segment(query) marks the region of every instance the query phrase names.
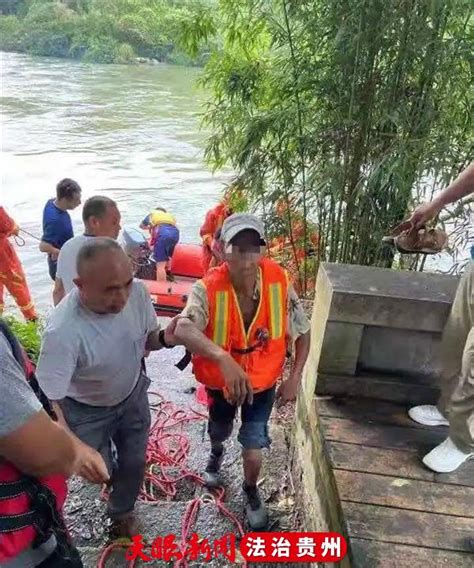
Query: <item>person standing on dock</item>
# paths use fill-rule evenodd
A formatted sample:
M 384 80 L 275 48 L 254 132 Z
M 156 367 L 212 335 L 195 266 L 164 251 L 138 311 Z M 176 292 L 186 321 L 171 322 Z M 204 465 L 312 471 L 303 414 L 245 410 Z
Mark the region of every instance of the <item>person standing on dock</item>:
M 449 437 L 423 458 L 423 463 L 435 472 L 446 473 L 454 471 L 467 460 L 474 458 L 474 261 L 470 260 L 459 284 L 449 317 L 444 329 L 441 347 L 442 367 L 442 392 L 437 406 L 427 405 L 416 406 L 409 410 L 409 416 L 418 423 L 430 426 L 449 425 Z M 414 228 L 419 228 L 435 217 L 445 205 L 452 203 L 474 192 L 474 161 L 458 177 L 451 185 L 439 193 L 430 203 L 424 204 L 416 209 L 409 220 Z
M 45 328 L 37 371 L 38 382 L 46 395 L 51 401 L 61 423 L 70 429 L 78 439 L 101 453 L 111 475 L 111 490 L 108 502 L 108 512 L 113 522 L 112 532 L 115 537 L 130 537 L 138 534 L 133 511 L 143 482 L 150 421 L 150 413 L 147 391 L 150 381 L 144 373 L 142 362 L 146 350 L 152 351 L 173 345 L 173 335 L 167 330 L 160 330 L 153 306 L 148 293 L 142 282 L 134 280 L 130 260 L 118 243 L 112 238 L 94 238 L 83 244 L 77 254 L 77 276 L 74 281 L 76 286 L 52 312 Z M 113 446 L 116 451 L 116 460 L 113 456 Z
M 50 277 L 54 281 L 56 277 L 57 265 L 57 260 L 60 250 L 64 244 L 74 236 L 71 219 L 68 211 L 73 210 L 79 206 L 81 202 L 81 188 L 78 183 L 71 179 L 66 178 L 60 181 L 56 187 L 56 198 L 49 199 L 44 207 L 43 216 L 43 233 L 39 247 L 40 251 L 47 254 L 48 267 Z
M 258 492 L 257 484 L 262 464 L 262 449 L 269 447 L 271 442 L 268 431 L 268 422 L 276 399 L 283 403 L 295 400 L 310 347 L 310 325 L 285 270 L 272 260 L 262 255 L 265 246 L 263 225 L 258 218 L 247 214 L 234 214 L 225 220 L 221 233 L 225 254 L 225 264 L 208 272 L 204 279 L 195 284 L 184 311 L 178 318 L 175 332 L 176 340 L 193 353 L 193 369 L 197 380 L 206 386 L 209 402 L 208 432 L 211 442 L 211 452 L 204 475 L 206 485 L 213 488 L 222 484 L 219 474 L 224 452 L 224 442 L 230 437 L 238 406 L 241 406 L 241 424 L 238 439 L 243 449 L 244 491 L 247 519 L 252 529 L 259 530 L 267 526 L 268 514 Z M 241 368 L 248 380 L 231 394 L 227 386 L 227 368 Z M 282 375 L 289 344 L 295 342 L 295 356 L 289 376 L 276 390 L 276 384 Z
M 156 281 L 166 281 L 169 270 L 169 263 L 173 255 L 175 248 L 179 241 L 180 235 L 174 216 L 161 207 L 157 207 L 147 215 L 140 225 L 140 229 L 148 229 L 151 236 L 150 245 L 153 251 L 153 259 L 156 264 Z
M 98 237 L 108 237 L 117 239 L 121 229 L 121 215 L 115 202 L 111 198 L 100 196 L 94 196 L 86 200 L 83 208 L 82 215 L 85 230 L 83 234 L 70 239 L 61 249 L 58 258 L 58 263 L 53 296 L 54 306 L 58 305 L 61 300 L 75 287 L 74 281 L 77 276 L 77 256 L 82 246 L 88 242 L 91 238 Z
M 6 288 L 15 300 L 18 306 L 26 320 L 37 320 L 37 314 L 31 296 L 24 272 L 20 261 L 13 246 L 9 241 L 9 237 L 18 235 L 19 228 L 12 218 L 7 214 L 4 208 L 0 205 L 0 316 L 3 312 L 4 308 L 4 289 Z

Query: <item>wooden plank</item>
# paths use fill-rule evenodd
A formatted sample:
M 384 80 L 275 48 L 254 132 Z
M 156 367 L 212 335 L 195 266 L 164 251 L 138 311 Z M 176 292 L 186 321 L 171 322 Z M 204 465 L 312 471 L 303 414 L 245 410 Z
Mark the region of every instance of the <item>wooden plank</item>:
M 474 562 L 472 554 L 419 547 L 356 539 L 351 539 L 352 563 L 352 568 L 472 568 Z
M 316 386 L 316 391 L 317 395 L 326 395 L 360 397 L 388 401 L 410 405 L 425 404 L 435 404 L 439 397 L 439 389 L 434 386 L 412 383 L 377 377 L 367 376 L 358 376 L 328 375 L 320 374 L 317 379 Z
M 401 477 L 387 476 L 341 470 L 334 470 L 340 498 L 345 501 L 387 506 L 410 510 L 474 518 L 474 488 L 439 484 L 427 481 L 409 480 Z
M 346 520 L 349 537 L 353 537 L 386 542 L 466 552 L 472 552 L 471 547 L 474 530 L 474 519 L 454 516 L 405 510 L 401 509 L 341 501 Z
M 459 469 L 454 472 L 447 474 L 435 474 L 435 480 L 437 483 L 452 484 L 469 486 L 474 487 L 474 461 L 470 460 L 462 465 Z
M 395 425 L 426 429 L 432 429 L 432 427 L 421 425 L 412 420 L 408 415 L 408 410 L 411 405 L 402 405 L 391 402 L 383 401 L 374 402 L 374 400 L 365 398 L 335 397 L 329 399 L 317 399 L 317 408 L 320 416 L 345 418 L 365 423 L 370 422 L 374 422 L 378 424 Z M 438 427 L 439 430 L 447 433 L 447 427 Z
M 410 479 L 430 481 L 435 481 L 435 474 L 423 466 L 419 456 L 415 452 L 399 450 L 382 449 L 332 441 L 328 441 L 326 445 L 330 458 L 332 464 L 334 468 L 385 475 L 389 475 L 402 477 Z
M 410 451 L 384 449 L 368 447 L 358 445 L 332 441 L 327 441 L 326 445 L 332 466 L 336 468 L 385 475 L 393 475 L 410 479 L 416 479 L 451 485 L 462 485 L 474 488 L 474 460 L 464 463 L 457 471 L 448 474 L 436 474 L 423 466 L 421 461 L 422 453 L 418 454 Z
M 321 417 L 321 423 L 323 427 L 324 435 L 327 440 L 337 441 L 382 448 L 408 450 L 420 452 L 426 452 L 442 442 L 446 437 L 446 433 L 442 431 L 394 426 L 385 426 L 359 423 L 352 420 L 336 418 Z

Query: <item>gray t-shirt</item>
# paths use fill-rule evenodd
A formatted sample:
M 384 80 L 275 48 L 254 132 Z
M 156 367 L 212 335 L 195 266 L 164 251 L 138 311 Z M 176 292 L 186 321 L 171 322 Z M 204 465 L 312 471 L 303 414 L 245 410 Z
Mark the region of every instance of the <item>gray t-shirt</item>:
M 19 428 L 23 425 L 33 416 L 41 410 L 41 404 L 28 384 L 25 378 L 25 373 L 14 357 L 10 346 L 4 335 L 0 331 L 0 433 L 0 437 L 6 436 Z
M 50 400 L 59 400 L 68 397 L 85 404 L 96 406 L 114 406 L 120 403 L 131 393 L 137 382 L 141 369 L 141 361 L 145 352 L 145 346 L 148 335 L 159 327 L 153 306 L 148 293 L 142 282 L 135 280 L 132 285 L 129 299 L 124 309 L 118 314 L 97 314 L 87 309 L 80 301 L 79 291 L 76 289 L 66 296 L 50 315 L 44 332 L 41 351 L 36 374 L 41 387 Z
M 42 409 L 41 404 L 25 379 L 24 371 L 13 355 L 10 345 L 2 333 L 0 333 L 0 438 L 13 432 L 22 426 Z M 7 562 L 0 563 L 1 568 L 34 568 L 49 556 L 54 550 L 56 546 L 56 539 L 52 536 L 46 543 L 34 550 L 30 548 L 25 550 L 17 557 Z
M 77 259 L 78 253 L 84 244 L 95 237 L 93 237 L 82 235 L 78 235 L 65 243 L 61 249 L 58 258 L 56 277 L 62 280 L 66 295 L 67 294 L 76 287 L 73 281 L 77 276 Z

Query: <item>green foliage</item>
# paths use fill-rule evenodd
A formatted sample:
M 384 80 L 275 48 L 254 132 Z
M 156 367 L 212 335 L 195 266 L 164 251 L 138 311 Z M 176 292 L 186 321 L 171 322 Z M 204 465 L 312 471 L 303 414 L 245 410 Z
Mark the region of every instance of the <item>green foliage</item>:
M 205 49 L 197 49 L 191 58 L 177 43 L 176 38 L 182 37 L 181 28 L 200 11 L 200 5 L 190 0 L 175 1 L 171 0 L 69 0 L 61 2 L 54 0 L 28 0 L 24 2 L 0 1 L 0 25 L 0 49 L 26 52 L 40 55 L 79 58 L 102 63 L 126 63 L 134 61 L 137 57 L 190 64 L 199 64 L 202 60 Z
M 393 255 L 381 246 L 381 237 L 403 219 L 412 203 L 452 180 L 472 155 L 472 99 L 468 93 L 472 79 L 472 4 L 464 0 L 395 0 L 388 2 L 381 0 L 220 0 L 213 24 L 205 21 L 194 29 L 190 46 L 199 45 L 199 28 L 204 26 L 203 40 L 208 41 L 206 33 L 219 23 L 223 45 L 211 53 L 202 83 L 213 92 L 204 120 L 212 132 L 207 145 L 207 158 L 216 168 L 231 164 L 255 208 L 270 219 L 275 215 L 275 204 L 282 199 L 291 204 L 286 214 L 289 218 L 295 213 L 305 219 L 305 248 L 309 241 L 308 220 L 316 225 L 319 236 L 317 260 L 391 266 Z
M 41 342 L 41 325 L 37 322 L 27 322 L 21 321 L 11 316 L 6 316 L 4 319 L 11 329 L 26 351 L 31 360 L 36 364 L 39 357 Z
M 21 25 L 17 17 L 13 15 L 0 16 L 0 44 L 3 49 L 9 51 L 17 51 L 21 45 L 22 39 L 22 32 Z

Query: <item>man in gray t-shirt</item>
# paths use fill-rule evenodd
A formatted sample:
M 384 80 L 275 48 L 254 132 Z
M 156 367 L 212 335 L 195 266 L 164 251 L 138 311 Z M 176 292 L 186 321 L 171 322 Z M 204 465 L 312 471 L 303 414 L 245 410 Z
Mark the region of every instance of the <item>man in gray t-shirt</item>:
M 142 361 L 146 350 L 154 350 L 171 345 L 174 339 L 170 331 L 160 331 L 149 294 L 141 282 L 133 280 L 132 270 L 129 259 L 114 239 L 96 238 L 86 243 L 78 253 L 76 288 L 65 297 L 50 316 L 44 334 L 37 375 L 41 387 L 72 431 L 85 443 L 100 451 L 109 467 L 112 489 L 108 503 L 109 513 L 113 521 L 113 534 L 119 537 L 136 535 L 133 514 L 133 509 L 143 481 L 145 458 L 150 422 L 150 414 L 147 396 L 149 381 L 142 371 Z M 112 442 L 117 452 L 116 464 L 112 458 Z
M 116 204 L 111 198 L 100 196 L 94 196 L 86 200 L 83 207 L 82 216 L 84 224 L 84 234 L 74 237 L 65 243 L 59 252 L 53 297 L 54 305 L 58 305 L 65 295 L 75 288 L 74 281 L 77 276 L 77 272 L 76 267 L 78 254 L 83 245 L 95 237 L 107 237 L 115 239 L 117 238 L 121 228 L 120 224 L 121 216 Z

